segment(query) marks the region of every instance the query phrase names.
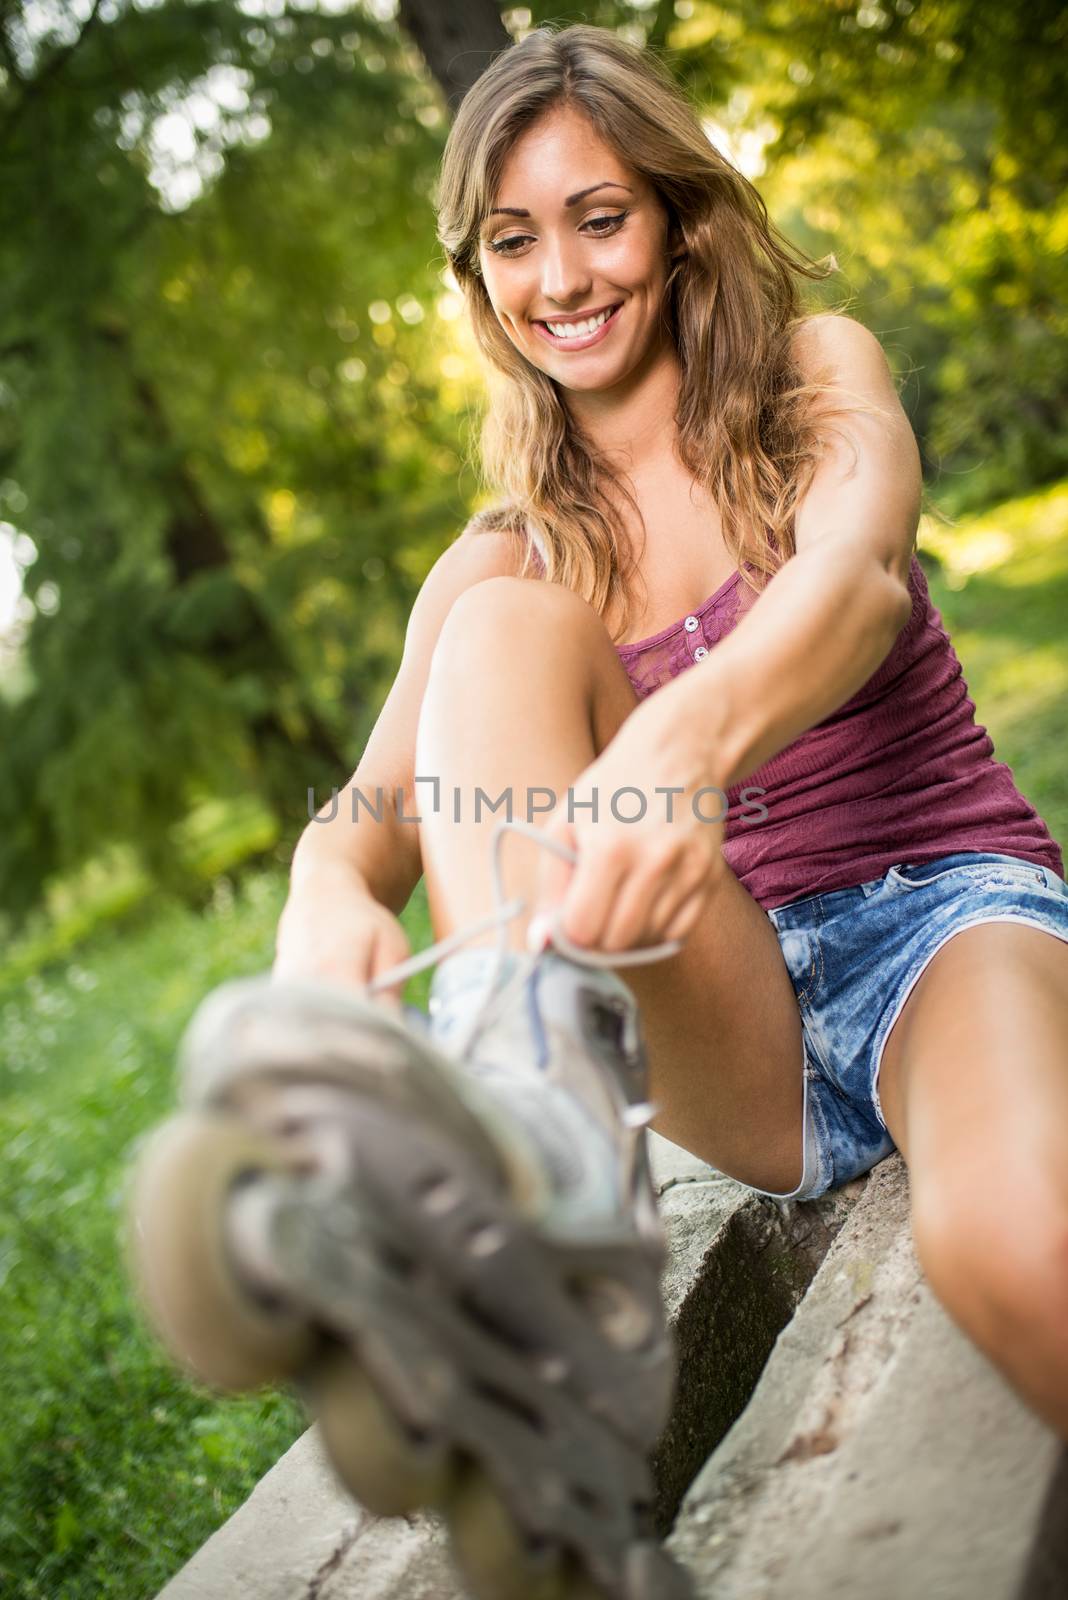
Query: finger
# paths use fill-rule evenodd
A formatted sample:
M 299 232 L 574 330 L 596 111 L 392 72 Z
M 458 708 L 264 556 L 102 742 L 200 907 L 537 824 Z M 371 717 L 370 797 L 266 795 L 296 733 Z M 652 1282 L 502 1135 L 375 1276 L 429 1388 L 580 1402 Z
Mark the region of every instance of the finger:
M 560 914 L 560 924 L 565 935 L 570 941 L 587 949 L 605 949 L 604 937 L 613 911 L 613 907 L 627 874 L 630 863 L 627 857 L 606 850 L 598 852 L 586 850 L 580 857 L 573 880 Z
M 662 924 L 653 917 L 653 907 L 662 900 L 665 893 L 670 893 L 672 907 L 681 900 L 677 863 L 661 860 L 647 861 L 625 877 L 612 904 L 602 946 L 606 950 L 624 950 L 645 942 L 656 942 L 649 934 Z
M 665 878 L 651 906 L 645 930 L 649 943 L 667 936 L 666 931 L 676 916 L 695 894 L 711 892 L 711 884 L 706 867 L 695 871 L 692 867 L 685 877 Z

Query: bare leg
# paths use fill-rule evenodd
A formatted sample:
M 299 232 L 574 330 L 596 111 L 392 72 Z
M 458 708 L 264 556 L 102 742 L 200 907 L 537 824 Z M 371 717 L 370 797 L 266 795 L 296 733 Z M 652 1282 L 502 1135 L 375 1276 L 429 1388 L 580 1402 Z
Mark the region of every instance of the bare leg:
M 423 805 L 420 839 L 435 938 L 488 912 L 493 906 L 490 840 L 504 810 L 474 820 L 475 788 L 494 798 L 511 787 L 516 816 L 525 817 L 527 787 L 551 789 L 557 799 L 606 746 L 638 702 L 600 618 L 583 600 L 561 586 L 502 577 L 488 580 L 461 596 L 441 628 L 417 730 L 416 773 L 441 781 L 442 807 L 436 814 Z M 773 924 L 731 873 L 678 955 L 665 961 L 617 969 L 638 999 L 650 1061 L 650 1094 L 663 1107 L 653 1128 L 739 1180 L 773 1192 L 788 1192 L 800 1182 L 802 1163 L 802 1043 L 799 1010 Z M 536 892 L 540 850 L 534 841 L 508 833 L 501 854 L 506 894 L 530 903 Z M 526 918 L 511 924 L 510 942 L 523 948 Z M 453 820 L 452 789 L 461 791 L 461 820 Z
M 880 1098 L 888 1125 L 910 1168 L 913 1229 L 918 1255 L 932 1288 L 957 1323 L 991 1359 L 1037 1413 L 1068 1442 L 1068 945 L 1033 927 L 994 923 L 963 929 L 937 951 L 905 1003 L 885 1045 L 879 1077 Z

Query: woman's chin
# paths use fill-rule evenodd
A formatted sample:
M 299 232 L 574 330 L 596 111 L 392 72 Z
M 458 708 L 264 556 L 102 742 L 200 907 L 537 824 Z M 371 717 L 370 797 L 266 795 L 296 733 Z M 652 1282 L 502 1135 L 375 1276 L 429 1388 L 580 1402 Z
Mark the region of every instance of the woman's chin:
M 631 362 L 620 360 L 617 355 L 611 360 L 567 363 L 562 361 L 538 360 L 534 364 L 557 384 L 560 388 L 576 392 L 590 392 L 613 388 L 630 370 Z M 591 349 L 591 357 L 596 352 Z

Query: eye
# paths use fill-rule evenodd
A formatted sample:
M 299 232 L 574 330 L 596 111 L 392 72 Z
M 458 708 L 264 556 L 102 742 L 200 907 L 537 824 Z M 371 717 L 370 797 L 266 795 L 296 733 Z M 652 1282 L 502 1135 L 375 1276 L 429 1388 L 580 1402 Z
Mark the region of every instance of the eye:
M 627 210 L 616 214 L 599 216 L 588 219 L 584 226 L 590 226 L 603 223 L 611 225 L 596 230 L 598 236 L 603 236 L 609 233 L 617 231 L 616 225 L 621 226 L 628 214 Z
M 593 229 L 593 237 L 606 237 L 617 232 L 630 212 L 625 210 L 615 214 L 604 214 L 586 219 L 582 227 Z M 514 235 L 488 243 L 493 253 L 507 257 L 516 255 L 521 245 L 533 236 L 527 235 Z
M 527 236 L 511 236 L 500 240 L 490 242 L 489 247 L 492 252 L 501 255 L 515 254 L 519 246 Z

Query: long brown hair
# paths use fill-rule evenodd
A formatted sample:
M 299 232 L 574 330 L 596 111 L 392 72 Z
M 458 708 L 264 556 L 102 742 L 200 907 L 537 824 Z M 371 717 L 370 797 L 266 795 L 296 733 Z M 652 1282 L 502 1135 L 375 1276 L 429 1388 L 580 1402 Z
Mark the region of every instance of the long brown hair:
M 571 107 L 585 114 L 602 138 L 656 189 L 683 250 L 669 269 L 662 309 L 678 353 L 681 374 L 676 414 L 679 457 L 719 509 L 724 543 L 749 586 L 757 592 L 794 552 L 793 515 L 824 449 L 825 418 L 846 408 L 828 403 L 827 372 L 803 383 L 791 350 L 794 332 L 813 311 L 802 304 L 797 277 L 823 278 L 837 266 L 814 263 L 779 234 L 758 191 L 711 144 L 695 111 L 660 58 L 597 26 L 540 27 L 496 57 L 461 102 L 444 151 L 437 196 L 438 236 L 462 292 L 487 371 L 488 401 L 481 423 L 480 454 L 484 483 L 505 501 L 474 519 L 475 526 L 509 527 L 526 534 L 522 574 L 533 571 L 533 542 L 549 578 L 577 591 L 603 615 L 610 603 L 620 607 L 620 634 L 629 626 L 631 598 L 620 562 L 622 524 L 603 486 L 611 469 L 570 417 L 554 381 L 525 358 L 505 336 L 479 272 L 479 226 L 495 200 L 507 154 L 517 138 L 553 107 Z M 856 409 L 876 410 L 857 396 Z

